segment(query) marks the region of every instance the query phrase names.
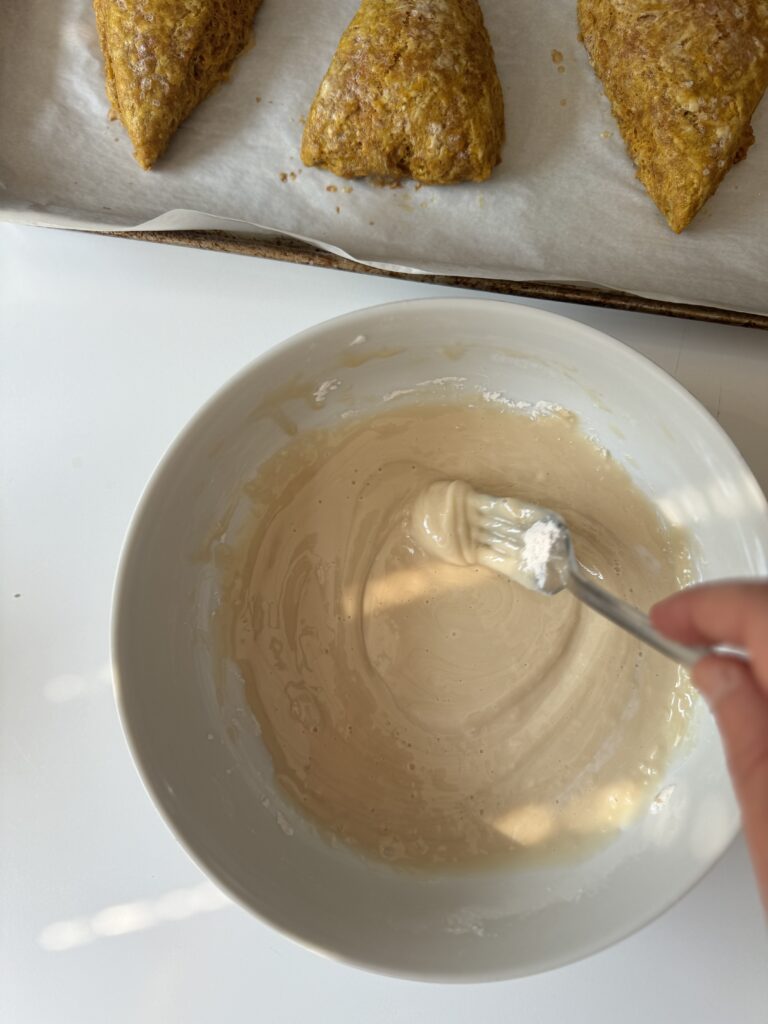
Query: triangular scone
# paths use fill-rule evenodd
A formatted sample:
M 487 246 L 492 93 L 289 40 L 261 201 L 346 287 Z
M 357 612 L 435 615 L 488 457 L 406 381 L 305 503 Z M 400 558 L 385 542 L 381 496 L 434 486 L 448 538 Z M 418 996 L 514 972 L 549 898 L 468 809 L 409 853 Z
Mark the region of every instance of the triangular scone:
M 504 136 L 503 99 L 491 45 L 477 0 L 365 0 L 346 30 L 312 104 L 304 130 L 301 155 L 306 165 L 318 165 L 344 177 L 379 176 L 387 178 L 411 177 L 425 183 L 442 184 L 488 178 L 499 160 Z
M 111 106 L 111 115 L 120 119 L 133 145 L 136 160 L 145 169 L 150 168 L 164 150 L 177 128 L 218 83 L 225 79 L 234 61 L 249 40 L 255 14 L 262 0 L 93 0 L 104 63 L 107 93 Z
M 768 3 L 759 0 L 577 0 L 580 29 L 593 66 L 602 83 L 639 178 L 673 230 L 681 232 L 716 189 L 731 166 L 745 155 L 753 140 L 750 119 L 768 84 Z

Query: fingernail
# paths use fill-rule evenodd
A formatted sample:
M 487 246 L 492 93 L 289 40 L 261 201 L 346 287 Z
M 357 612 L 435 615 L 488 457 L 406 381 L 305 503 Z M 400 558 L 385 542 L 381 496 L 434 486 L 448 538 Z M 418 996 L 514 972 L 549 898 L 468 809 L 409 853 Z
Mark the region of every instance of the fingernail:
M 747 681 L 747 676 L 742 666 L 736 663 L 720 658 L 703 661 L 693 671 L 694 681 L 711 710 L 714 711 L 722 702 Z

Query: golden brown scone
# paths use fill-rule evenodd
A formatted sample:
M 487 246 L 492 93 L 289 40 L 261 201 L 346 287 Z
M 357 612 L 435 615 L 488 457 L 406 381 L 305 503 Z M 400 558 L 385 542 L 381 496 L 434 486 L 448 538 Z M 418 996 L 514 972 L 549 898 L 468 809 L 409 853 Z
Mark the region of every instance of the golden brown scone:
M 373 175 L 390 178 L 411 177 L 425 183 L 442 184 L 488 178 L 499 160 L 504 136 L 503 99 L 491 45 L 477 0 L 365 0 L 346 30 L 312 104 L 304 129 L 301 156 L 306 165 L 318 165 L 346 178 Z
M 145 169 L 150 168 L 164 150 L 177 128 L 218 83 L 225 79 L 234 61 L 249 40 L 254 16 L 262 0 L 93 0 L 105 69 L 107 95 L 111 105 L 110 115 L 120 119 L 133 145 L 136 160 Z
M 731 166 L 745 155 L 753 140 L 750 119 L 768 84 L 768 1 L 753 0 L 577 0 L 580 29 L 593 66 L 604 87 L 639 178 L 675 233 L 683 230 L 716 189 Z

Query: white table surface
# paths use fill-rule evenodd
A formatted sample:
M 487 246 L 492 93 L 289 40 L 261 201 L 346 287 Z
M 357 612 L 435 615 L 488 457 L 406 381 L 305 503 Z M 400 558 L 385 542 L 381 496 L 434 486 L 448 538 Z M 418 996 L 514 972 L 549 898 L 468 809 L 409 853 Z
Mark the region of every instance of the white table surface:
M 567 968 L 522 981 L 459 987 L 418 984 L 373 976 L 317 957 L 273 932 L 219 893 L 177 844 L 143 790 L 122 735 L 110 687 L 109 632 L 111 590 L 123 536 L 142 488 L 168 443 L 208 395 L 255 355 L 305 326 L 359 307 L 403 298 L 447 294 L 447 289 L 129 241 L 6 226 L 0 228 L 0 1020 L 5 1024 L 173 1024 L 226 1020 L 350 1024 L 433 1022 L 618 1022 L 765 1024 L 768 1019 L 768 944 L 742 839 L 692 892 L 654 924 L 610 950 Z M 618 336 L 672 373 L 717 415 L 768 492 L 768 333 L 579 307 L 541 304 Z

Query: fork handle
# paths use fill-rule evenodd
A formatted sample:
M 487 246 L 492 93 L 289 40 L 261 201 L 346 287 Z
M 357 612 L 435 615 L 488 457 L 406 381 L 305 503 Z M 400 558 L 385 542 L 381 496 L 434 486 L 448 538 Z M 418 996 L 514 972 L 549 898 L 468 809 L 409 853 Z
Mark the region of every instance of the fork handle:
M 566 587 L 580 600 L 603 616 L 668 657 L 688 667 L 695 665 L 700 659 L 713 654 L 749 661 L 749 653 L 744 649 L 725 645 L 705 646 L 692 646 L 681 644 L 667 638 L 653 627 L 648 616 L 633 606 L 609 593 L 584 576 L 580 568 L 570 563 Z

